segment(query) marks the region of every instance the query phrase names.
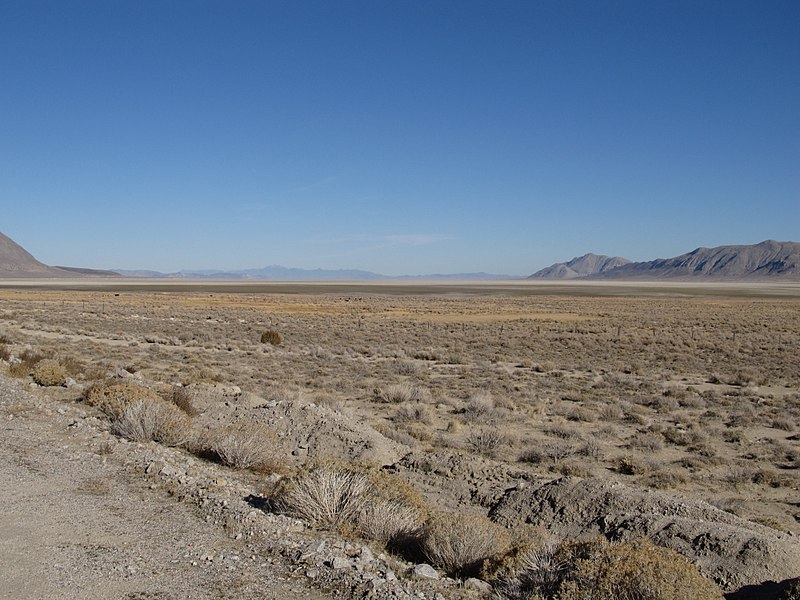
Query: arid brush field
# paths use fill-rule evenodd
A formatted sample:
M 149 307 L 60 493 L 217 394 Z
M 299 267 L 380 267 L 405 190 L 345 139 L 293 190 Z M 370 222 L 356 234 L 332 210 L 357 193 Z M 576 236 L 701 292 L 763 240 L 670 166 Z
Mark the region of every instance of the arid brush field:
M 271 549 L 318 592 L 348 597 L 545 598 L 799 598 L 800 584 L 800 287 L 695 285 L 398 285 L 122 285 L 106 289 L 16 288 L 0 289 L 0 374 L 18 379 L 28 392 L 81 420 L 98 455 L 140 451 L 147 494 L 188 501 L 237 540 L 272 535 Z M 228 489 L 223 505 L 213 484 L 202 489 L 200 473 Z M 270 524 L 249 528 L 255 518 Z

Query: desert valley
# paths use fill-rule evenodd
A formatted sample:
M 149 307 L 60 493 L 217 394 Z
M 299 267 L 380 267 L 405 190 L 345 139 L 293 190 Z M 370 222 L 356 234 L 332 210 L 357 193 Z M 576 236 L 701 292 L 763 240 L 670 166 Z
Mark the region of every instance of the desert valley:
M 672 598 L 796 598 L 800 587 L 800 286 L 793 280 L 749 283 L 694 281 L 321 282 L 317 283 L 191 281 L 61 277 L 6 280 L 0 286 L 0 352 L 6 474 L 22 486 L 59 481 L 76 514 L 132 500 L 165 516 L 164 531 L 186 529 L 171 552 L 169 574 L 141 555 L 133 568 L 124 564 L 125 545 L 108 536 L 60 540 L 63 557 L 28 596 L 21 587 L 13 597 L 55 597 L 65 582 L 79 586 L 80 597 L 170 598 L 325 597 L 422 598 L 644 598 L 642 590 L 669 590 Z M 5 560 L 33 551 L 8 529 L 0 541 Z M 23 511 L 26 495 L 10 495 L 4 524 Z

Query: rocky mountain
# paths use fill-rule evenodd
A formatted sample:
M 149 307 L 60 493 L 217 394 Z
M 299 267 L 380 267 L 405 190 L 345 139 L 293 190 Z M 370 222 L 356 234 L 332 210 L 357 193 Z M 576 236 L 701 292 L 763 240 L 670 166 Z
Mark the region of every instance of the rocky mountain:
M 110 271 L 102 271 L 90 269 L 67 267 L 52 267 L 40 262 L 20 245 L 4 234 L 0 232 L 0 278 L 71 278 L 89 276 L 118 276 L 118 274 Z
M 32 255 L 6 235 L 0 233 L 0 277 L 5 278 L 50 277 L 68 277 L 68 273 L 48 266 L 35 259 Z
M 753 245 L 729 245 L 712 248 L 698 248 L 688 253 L 676 257 L 645 262 L 629 263 L 591 278 L 595 279 L 684 279 L 747 280 L 779 279 L 784 280 L 800 280 L 800 243 L 769 240 Z
M 558 263 L 534 273 L 528 279 L 563 279 L 620 280 L 630 279 L 667 280 L 687 280 L 700 279 L 734 281 L 739 280 L 800 280 L 800 243 L 767 240 L 756 245 L 729 245 L 710 248 L 702 247 L 676 257 L 642 262 L 632 262 L 622 258 L 588 254 L 565 263 Z
M 528 279 L 573 279 L 607 272 L 620 266 L 628 264 L 632 261 L 621 257 L 612 257 L 589 253 L 582 256 L 574 258 L 568 262 L 564 263 L 556 263 L 529 276 Z

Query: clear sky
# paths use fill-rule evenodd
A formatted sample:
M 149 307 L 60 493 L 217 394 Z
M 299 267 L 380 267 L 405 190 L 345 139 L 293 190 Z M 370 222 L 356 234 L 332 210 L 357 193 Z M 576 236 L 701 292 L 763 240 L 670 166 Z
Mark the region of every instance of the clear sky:
M 99 268 L 236 269 L 278 264 L 305 268 L 360 268 L 388 274 L 482 271 L 522 275 L 590 251 L 641 260 L 672 256 L 702 246 L 800 238 L 800 2 L 761 0 L 526 0 L 204 1 L 138 0 L 1 0 L 0 5 L 0 229 L 46 263 Z

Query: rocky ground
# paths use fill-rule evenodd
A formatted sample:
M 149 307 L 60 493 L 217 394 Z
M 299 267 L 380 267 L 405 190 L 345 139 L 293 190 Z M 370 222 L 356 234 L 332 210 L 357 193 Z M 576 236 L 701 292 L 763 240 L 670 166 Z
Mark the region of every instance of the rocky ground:
M 88 599 L 257 598 L 285 599 L 347 597 L 396 598 L 481 597 L 428 568 L 401 563 L 360 544 L 354 544 L 309 530 L 297 520 L 261 511 L 253 489 L 233 472 L 216 465 L 209 465 L 184 452 L 150 443 L 131 443 L 108 434 L 105 422 L 77 402 L 55 400 L 38 390 L 26 389 L 19 381 L 0 377 L 0 501 L 0 597 L 17 599 L 82 598 Z

